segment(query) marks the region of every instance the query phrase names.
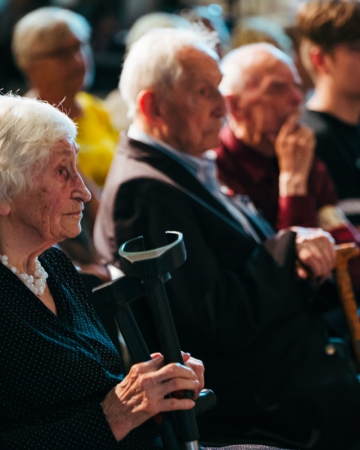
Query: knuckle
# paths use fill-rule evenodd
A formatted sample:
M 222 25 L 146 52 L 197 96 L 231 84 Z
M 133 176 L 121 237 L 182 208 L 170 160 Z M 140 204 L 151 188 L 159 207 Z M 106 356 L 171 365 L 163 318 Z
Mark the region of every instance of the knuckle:
M 154 385 L 152 378 L 152 377 L 147 374 L 140 374 L 138 378 L 138 382 L 140 387 L 143 389 L 141 390 L 147 391 L 153 387 Z
M 141 370 L 139 364 L 136 364 L 131 367 L 130 372 L 131 375 L 136 377 L 140 375 L 141 374 Z
M 167 367 L 167 368 L 169 375 L 173 375 L 177 373 L 178 369 L 180 366 L 180 364 L 178 363 L 170 363 Z
M 168 399 L 168 405 L 170 408 L 171 409 L 176 409 L 178 407 L 178 403 L 177 399 L 176 399 L 172 397 Z

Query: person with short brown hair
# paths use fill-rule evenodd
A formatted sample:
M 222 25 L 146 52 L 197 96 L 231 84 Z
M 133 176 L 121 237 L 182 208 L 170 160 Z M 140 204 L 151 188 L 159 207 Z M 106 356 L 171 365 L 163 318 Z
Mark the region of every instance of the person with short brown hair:
M 336 0 L 322 0 L 301 4 L 297 14 L 297 24 L 301 37 L 301 52 L 303 60 L 313 79 L 315 86 L 314 92 L 307 104 L 307 109 L 303 118 L 304 122 L 313 128 L 317 141 L 316 152 L 326 164 L 333 178 L 340 201 L 340 206 L 349 219 L 356 225 L 360 225 L 360 131 L 359 127 L 360 107 L 360 3 L 356 1 Z

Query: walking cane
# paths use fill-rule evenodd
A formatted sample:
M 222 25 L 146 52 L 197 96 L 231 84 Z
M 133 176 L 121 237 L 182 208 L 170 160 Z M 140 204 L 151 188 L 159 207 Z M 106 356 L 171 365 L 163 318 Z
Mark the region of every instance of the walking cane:
M 160 343 L 166 364 L 171 363 L 179 363 L 183 365 L 183 361 L 173 319 L 169 305 L 164 283 L 170 279 L 170 272 L 183 264 L 186 258 L 186 253 L 182 234 L 177 232 L 166 232 L 169 244 L 160 248 L 145 251 L 143 237 L 139 237 L 129 241 L 122 245 L 119 251 L 121 268 L 126 276 L 140 279 L 148 297 Z M 184 442 L 186 450 L 198 450 L 198 441 L 199 437 L 194 410 L 175 411 L 180 439 Z M 179 397 L 192 398 L 192 391 L 185 391 L 174 395 Z
M 145 250 L 142 236 L 131 240 L 122 245 L 119 251 L 122 272 L 127 276 L 94 288 L 93 293 L 104 306 L 112 310 L 132 357 L 135 362 L 142 362 L 150 359 L 150 354 L 128 304 L 146 294 L 148 297 L 163 355 L 166 364 L 173 362 L 183 364 L 183 361 L 177 336 L 164 285 L 171 277 L 170 272 L 183 264 L 186 258 L 186 253 L 182 234 L 177 232 L 167 232 L 168 245 L 157 249 Z M 183 450 L 182 442 L 186 450 L 199 450 L 198 442 L 199 436 L 196 422 L 194 409 L 172 413 L 160 413 L 153 418 L 159 429 L 165 448 L 172 450 Z M 197 401 L 197 409 L 201 411 L 209 409 L 215 405 L 216 397 L 212 391 L 204 390 Z M 173 396 L 192 398 L 192 391 L 175 392 Z M 176 418 L 176 424 L 177 436 L 174 428 L 173 413 Z

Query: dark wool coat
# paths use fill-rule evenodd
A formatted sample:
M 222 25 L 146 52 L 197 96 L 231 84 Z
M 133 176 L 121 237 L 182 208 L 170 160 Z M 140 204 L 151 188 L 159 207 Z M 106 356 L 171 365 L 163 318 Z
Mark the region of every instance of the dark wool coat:
M 149 249 L 165 244 L 165 230 L 182 231 L 187 252 L 187 260 L 182 267 L 175 271 L 166 286 L 182 349 L 205 362 L 206 386 L 214 390 L 218 398 L 218 406 L 201 418 L 200 427 L 204 436 L 217 435 L 237 436 L 247 441 L 252 440 L 301 448 L 335 450 L 344 449 L 351 443 L 360 438 L 360 389 L 357 379 L 337 353 L 330 355 L 325 352 L 328 341 L 326 327 L 311 313 L 308 292 L 296 278 L 294 264 L 295 258 L 294 233 L 286 232 L 260 245 L 247 235 L 219 201 L 214 198 L 184 167 L 160 151 L 137 141 L 124 139 L 113 162 L 103 193 L 95 231 L 96 247 L 107 261 L 118 260 L 117 250 L 122 243 L 142 234 Z M 137 314 L 148 317 L 146 302 L 135 308 Z M 142 324 L 146 335 L 151 332 Z M 261 222 L 258 227 L 261 236 Z

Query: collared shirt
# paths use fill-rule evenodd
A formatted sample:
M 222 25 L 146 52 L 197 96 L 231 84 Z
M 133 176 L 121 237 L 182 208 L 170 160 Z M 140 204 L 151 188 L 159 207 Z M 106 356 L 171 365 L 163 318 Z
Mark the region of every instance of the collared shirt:
M 129 129 L 128 133 L 128 137 L 154 147 L 173 159 L 187 170 L 200 181 L 205 188 L 219 201 L 225 206 L 235 220 L 241 224 L 247 234 L 251 236 L 259 243 L 261 240 L 253 226 L 249 220 L 249 216 L 257 215 L 257 211 L 246 196 L 244 203 L 241 198 L 229 200 L 221 191 L 217 178 L 216 153 L 212 150 L 207 151 L 199 158 L 177 150 L 171 146 L 147 134 L 132 124 Z M 271 227 L 265 231 L 265 234 L 271 235 Z

